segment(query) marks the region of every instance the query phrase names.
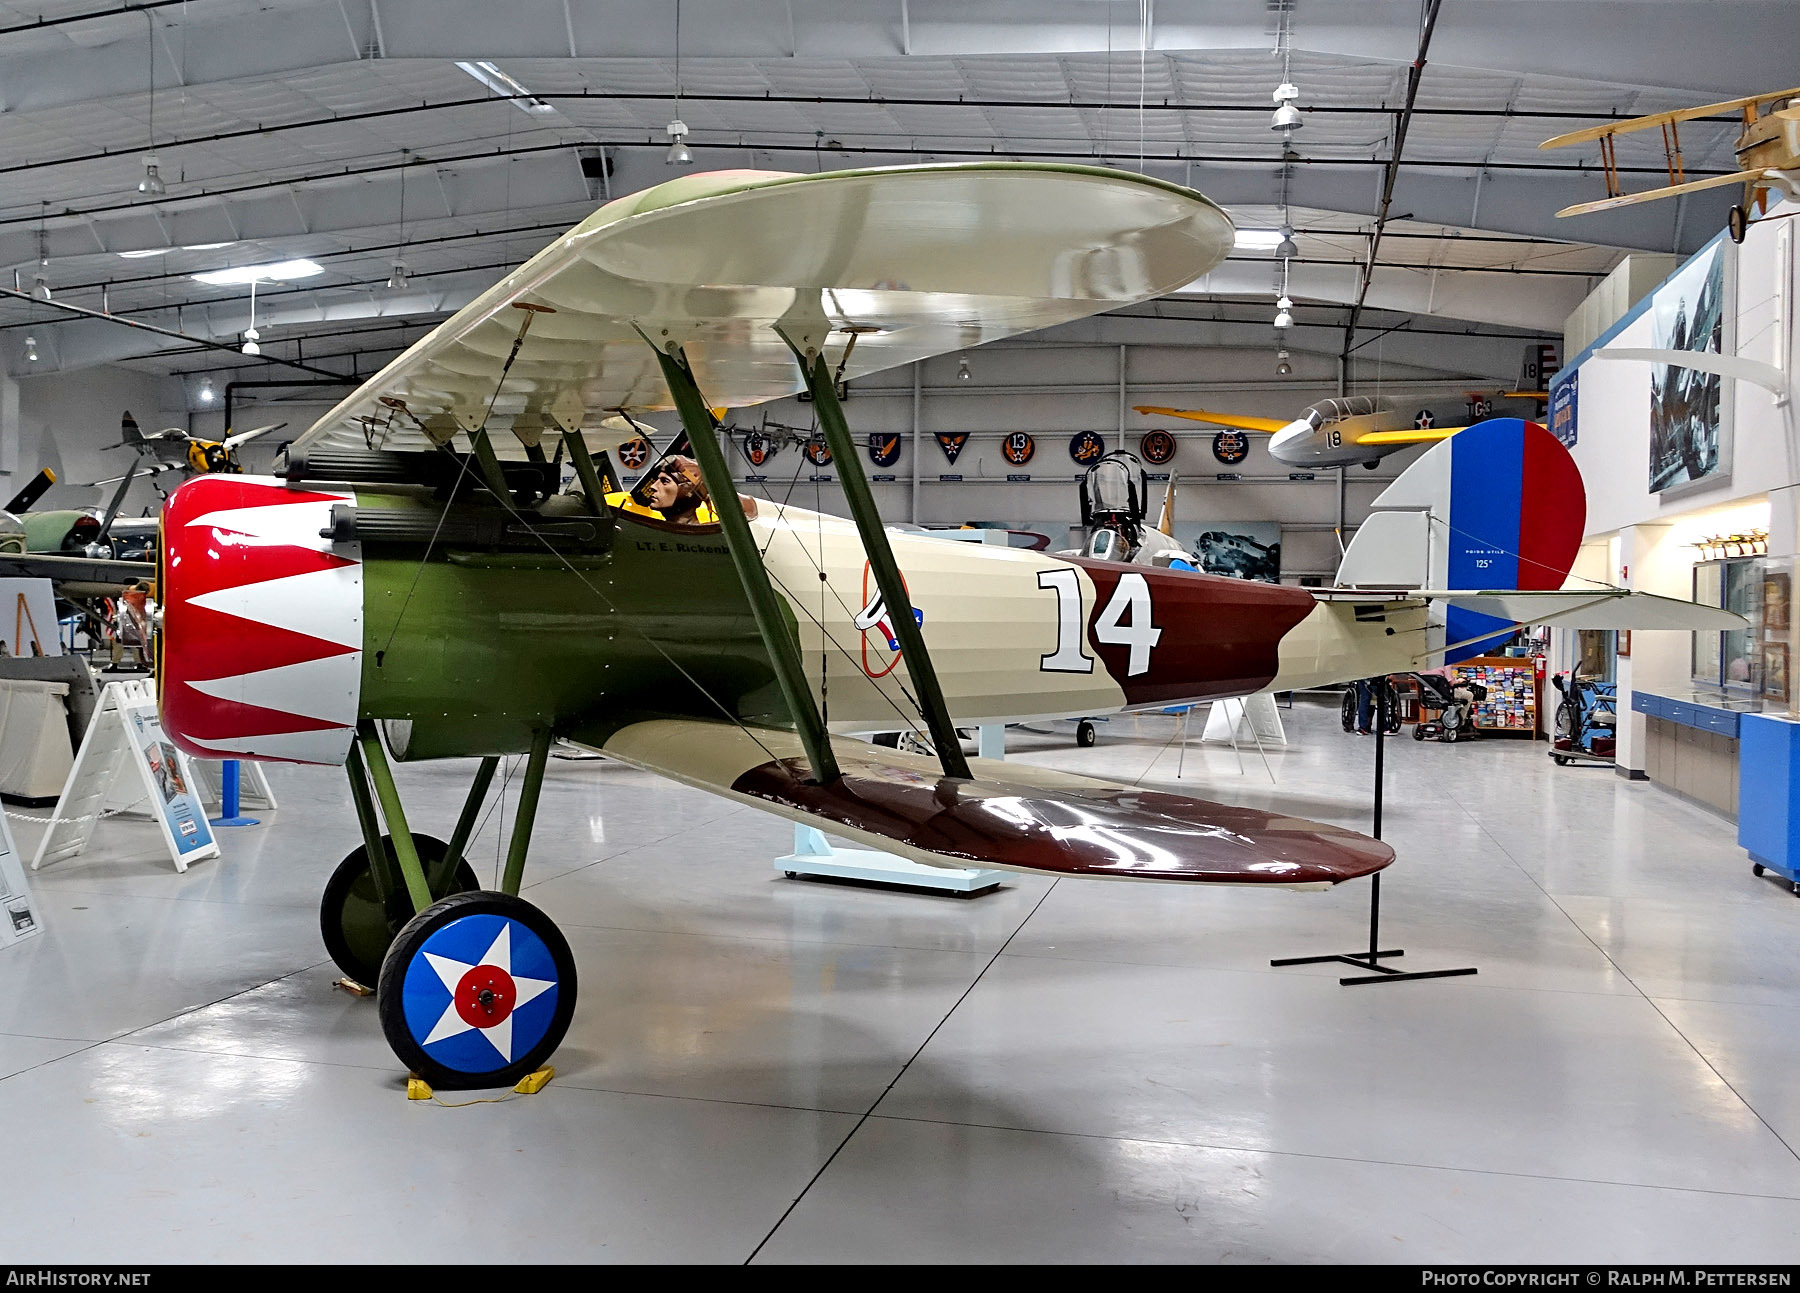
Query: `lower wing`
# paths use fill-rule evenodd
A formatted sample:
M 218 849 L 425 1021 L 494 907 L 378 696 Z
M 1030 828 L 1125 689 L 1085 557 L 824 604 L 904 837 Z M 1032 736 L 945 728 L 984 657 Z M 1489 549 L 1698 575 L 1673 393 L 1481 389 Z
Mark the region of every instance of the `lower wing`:
M 1555 213 L 1558 218 L 1592 213 L 1718 187 L 1722 187 L 1762 179 L 1763 170 L 1750 170 L 1629 194 L 1569 206 Z
M 1371 446 L 1396 445 L 1441 441 L 1467 428 L 1462 426 L 1418 428 L 1387 431 L 1365 432 L 1355 437 L 1354 444 Z
M 1271 433 L 1280 431 L 1291 423 L 1283 420 L 1243 415 L 1216 413 L 1203 410 L 1186 410 L 1155 406 L 1134 406 L 1135 411 L 1148 415 L 1176 417 L 1219 426 Z
M 1060 875 L 1318 888 L 1372 874 L 1393 860 L 1393 850 L 1377 840 L 1337 827 L 1258 809 L 1237 807 L 1000 760 L 972 759 L 970 780 L 944 778 L 936 759 L 843 739 L 832 742 L 843 776 L 829 784 L 814 784 L 797 735 L 777 729 L 736 727 L 716 720 L 666 718 L 641 721 L 605 734 L 575 732 L 572 739 L 622 761 L 930 865 L 962 868 L 971 864 Z

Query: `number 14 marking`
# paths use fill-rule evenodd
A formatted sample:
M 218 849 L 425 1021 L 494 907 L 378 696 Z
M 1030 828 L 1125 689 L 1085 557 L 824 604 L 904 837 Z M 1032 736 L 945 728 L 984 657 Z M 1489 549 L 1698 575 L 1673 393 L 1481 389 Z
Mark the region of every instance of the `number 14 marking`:
M 1098 643 L 1128 647 L 1127 677 L 1135 677 L 1148 671 L 1152 649 L 1157 645 L 1164 630 L 1153 623 L 1152 599 L 1147 579 L 1137 572 L 1122 572 L 1110 599 L 1095 621 L 1094 636 Z M 1040 670 L 1051 672 L 1092 673 L 1093 661 L 1083 648 L 1081 595 L 1077 573 L 1072 567 L 1038 572 L 1038 587 L 1055 591 L 1058 598 L 1058 631 L 1056 651 L 1041 657 Z

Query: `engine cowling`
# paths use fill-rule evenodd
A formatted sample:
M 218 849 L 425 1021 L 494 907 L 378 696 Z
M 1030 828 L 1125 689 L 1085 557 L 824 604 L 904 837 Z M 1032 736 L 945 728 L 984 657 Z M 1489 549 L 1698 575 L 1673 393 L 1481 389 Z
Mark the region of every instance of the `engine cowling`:
M 163 613 L 158 641 L 160 709 L 165 732 L 191 756 L 335 764 L 343 762 L 354 734 L 361 692 L 364 619 L 362 554 L 358 543 L 335 543 L 323 537 L 333 504 L 355 502 L 353 493 L 291 488 L 276 477 L 200 476 L 173 492 L 163 509 L 158 591 Z

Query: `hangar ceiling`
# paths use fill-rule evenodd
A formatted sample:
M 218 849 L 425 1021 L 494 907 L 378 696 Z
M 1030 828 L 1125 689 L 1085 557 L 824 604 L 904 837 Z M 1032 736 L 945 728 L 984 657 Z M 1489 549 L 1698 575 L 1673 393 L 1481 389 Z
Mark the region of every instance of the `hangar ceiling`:
M 26 293 L 41 271 L 56 303 L 0 298 L 0 360 L 14 374 L 126 361 L 159 372 L 265 366 L 273 377 L 370 371 L 606 198 L 670 179 L 668 121 L 686 122 L 696 168 L 811 169 L 994 156 L 1104 162 L 1192 184 L 1227 206 L 1242 229 L 1296 228 L 1290 287 L 1303 327 L 1342 330 L 1362 283 L 1422 22 L 1417 0 L 609 0 L 510 0 L 504 5 L 415 0 L 8 0 L 0 5 L 0 256 Z M 1365 332 L 1420 313 L 1461 328 L 1555 335 L 1566 315 L 1627 250 L 1690 251 L 1719 229 L 1731 190 L 1565 222 L 1552 212 L 1602 192 L 1594 155 L 1539 152 L 1539 140 L 1580 126 L 1785 85 L 1784 4 L 1759 0 L 1448 0 L 1438 13 L 1360 322 Z M 1279 266 L 1271 250 L 1244 248 L 1186 294 L 1250 325 L 1269 317 Z M 249 290 L 194 282 L 192 272 L 297 258 L 316 260 L 322 274 L 259 289 L 260 360 L 238 355 Z M 1733 121 L 1706 119 L 1682 127 L 1688 176 L 1732 170 Z M 1303 122 L 1287 151 L 1270 122 L 1284 20 Z M 1658 136 L 1621 138 L 1618 158 L 1629 188 L 1666 183 Z M 178 338 L 68 312 L 58 305 L 128 316 Z M 145 154 L 154 153 L 166 193 L 140 193 Z M 405 286 L 388 286 L 396 259 L 407 267 Z

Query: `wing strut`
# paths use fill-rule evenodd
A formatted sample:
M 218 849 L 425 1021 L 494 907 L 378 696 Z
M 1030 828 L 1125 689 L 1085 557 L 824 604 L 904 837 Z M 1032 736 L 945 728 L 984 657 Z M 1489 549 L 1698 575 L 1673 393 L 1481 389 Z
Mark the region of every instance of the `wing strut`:
M 672 342 L 667 352 L 651 343 L 690 440 L 693 455 L 700 468 L 735 567 L 815 779 L 821 785 L 838 781 L 841 775 L 819 710 L 806 680 L 797 642 L 788 628 L 736 492 L 736 484 L 720 450 L 709 408 L 679 347 Z
M 833 376 L 820 347 L 800 345 L 783 330 L 781 334 L 797 358 L 831 452 L 847 502 L 888 612 L 888 616 L 924 715 L 941 765 L 947 777 L 970 779 L 971 774 L 906 589 L 871 492 L 837 394 Z

